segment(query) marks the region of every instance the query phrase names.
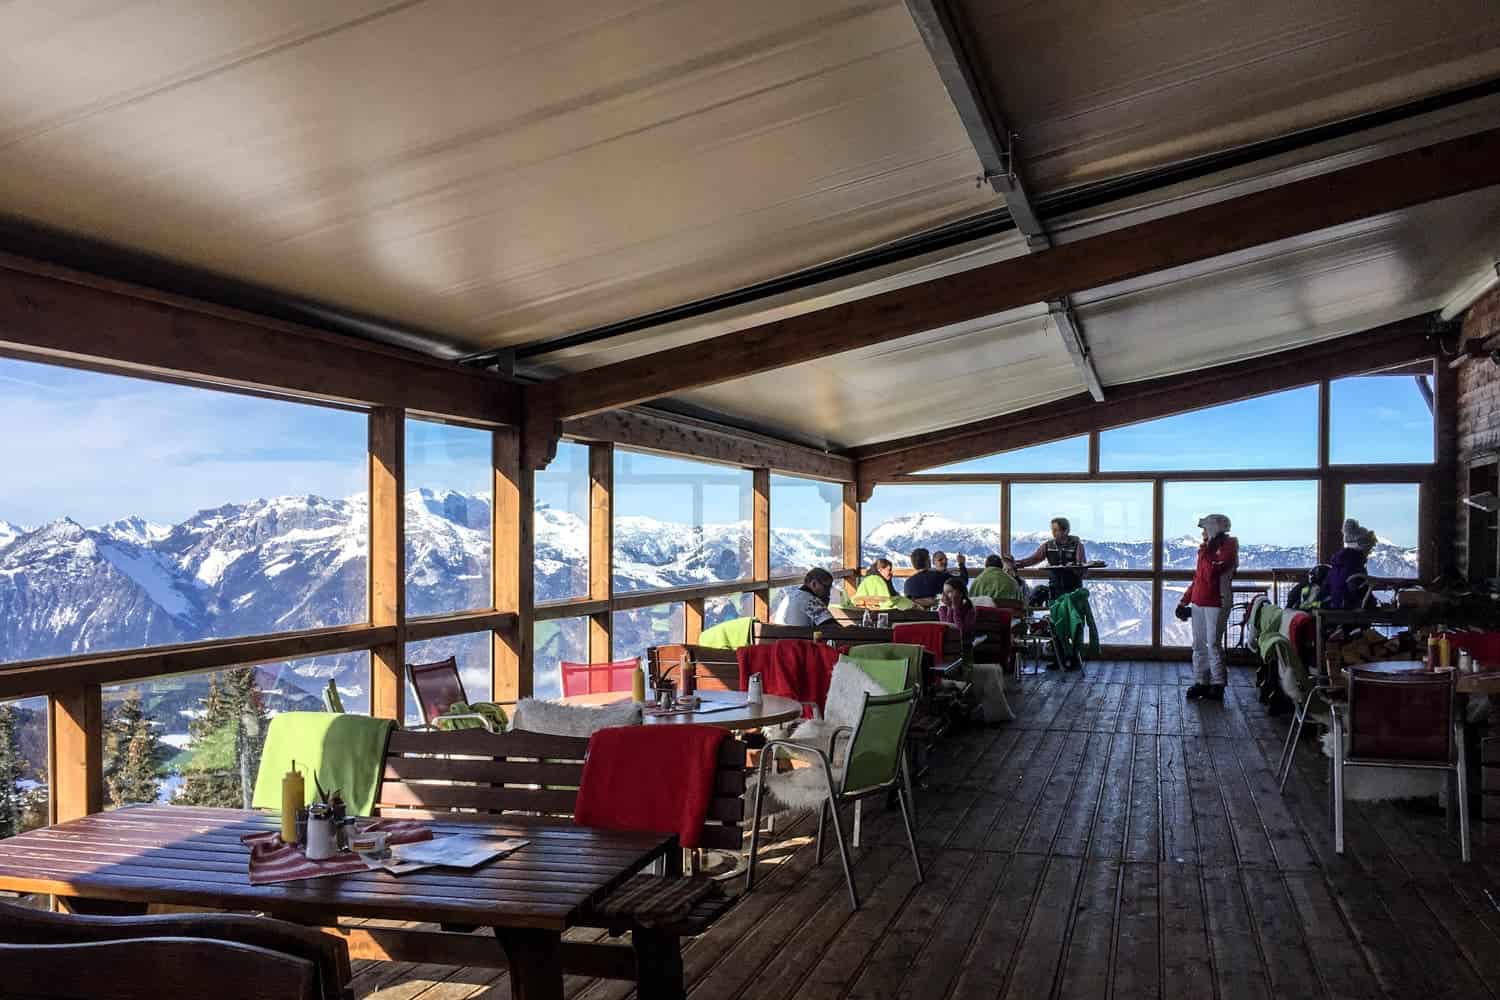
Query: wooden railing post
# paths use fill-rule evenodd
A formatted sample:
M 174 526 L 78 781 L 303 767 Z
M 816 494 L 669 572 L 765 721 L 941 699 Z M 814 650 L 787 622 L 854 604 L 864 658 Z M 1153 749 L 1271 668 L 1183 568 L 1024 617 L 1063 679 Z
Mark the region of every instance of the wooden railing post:
M 51 822 L 57 823 L 101 811 L 103 807 L 102 746 L 102 708 L 101 687 L 95 683 L 52 693 L 49 699 L 49 774 L 51 779 L 49 810 Z
M 492 568 L 493 601 L 497 610 L 515 612 L 512 626 L 493 632 L 492 681 L 493 698 L 498 701 L 511 701 L 533 693 L 534 597 L 533 565 L 534 561 L 534 474 L 525 469 L 521 461 L 521 438 L 518 429 L 507 427 L 494 431 L 492 460 L 494 500 L 492 508 L 493 563 Z
M 861 531 L 860 510 L 855 483 L 844 483 L 842 490 L 842 500 L 840 512 L 842 524 L 842 548 L 841 569 L 857 571 L 861 566 Z M 858 573 L 844 578 L 844 584 L 847 592 L 852 596 L 859 585 Z
M 402 720 L 404 716 L 405 685 L 404 676 L 404 638 L 400 631 L 405 618 L 404 469 L 405 410 L 394 407 L 376 407 L 369 415 L 369 572 L 368 587 L 370 624 L 397 627 L 396 638 L 371 649 L 371 712 L 373 716 Z
M 589 525 L 589 600 L 608 601 L 612 592 L 614 449 L 613 443 L 592 443 L 589 447 L 590 492 Z M 612 615 L 608 610 L 588 616 L 587 656 L 590 662 L 606 662 L 612 660 Z
M 755 581 L 766 581 L 770 575 L 770 472 L 768 468 L 753 469 L 752 532 L 752 576 Z M 770 592 L 768 586 L 758 586 L 754 591 L 755 618 L 763 622 L 770 620 Z

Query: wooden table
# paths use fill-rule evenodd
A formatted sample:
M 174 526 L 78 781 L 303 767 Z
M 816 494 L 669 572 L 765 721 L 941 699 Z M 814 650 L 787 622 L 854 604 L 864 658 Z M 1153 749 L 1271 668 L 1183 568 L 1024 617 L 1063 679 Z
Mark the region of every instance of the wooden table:
M 744 692 L 713 692 L 699 692 L 699 697 L 707 706 L 717 703 L 734 703 L 738 707 L 714 712 L 697 712 L 654 717 L 646 714 L 642 722 L 647 725 L 698 724 L 717 726 L 733 731 L 759 728 L 800 719 L 803 711 L 801 703 L 788 698 L 766 694 L 759 705 L 747 705 Z M 629 699 L 629 694 L 620 692 L 604 692 L 564 697 L 562 703 L 598 706 L 617 703 Z
M 277 817 L 248 811 L 148 805 L 98 814 L 0 840 L 0 889 L 130 904 L 168 903 L 226 910 L 255 910 L 307 924 L 331 925 L 341 916 L 475 925 L 492 929 L 509 963 L 513 995 L 520 1000 L 559 1000 L 563 997 L 562 932 L 581 921 L 595 902 L 656 860 L 676 854 L 676 837 L 573 827 L 433 822 L 434 833 L 487 832 L 530 839 L 530 845 L 470 872 L 427 870 L 398 877 L 382 872 L 368 872 L 254 887 L 248 879 L 248 848 L 239 842 L 242 834 L 280 828 Z M 637 962 L 644 969 L 676 969 L 677 983 L 642 983 L 642 995 L 683 995 L 676 939 L 634 934 Z M 646 951 L 669 947 L 675 954 L 659 956 Z
M 1474 673 L 1458 673 L 1455 685 L 1456 692 L 1464 695 L 1491 694 L 1500 694 L 1500 668 L 1490 668 Z M 1345 672 L 1355 669 L 1387 674 L 1410 674 L 1427 672 L 1423 661 L 1388 660 L 1353 664 L 1345 666 Z

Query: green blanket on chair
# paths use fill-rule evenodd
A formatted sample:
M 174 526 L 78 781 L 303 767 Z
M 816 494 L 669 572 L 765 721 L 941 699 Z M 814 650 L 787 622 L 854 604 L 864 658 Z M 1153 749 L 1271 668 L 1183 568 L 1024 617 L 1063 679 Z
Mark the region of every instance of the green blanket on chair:
M 702 647 L 718 649 L 737 649 L 751 644 L 751 629 L 754 619 L 746 616 L 726 621 L 702 631 L 697 644 Z
M 272 718 L 262 753 L 252 806 L 281 811 L 281 780 L 295 760 L 297 770 L 304 775 L 307 805 L 316 799 L 314 775 L 326 791 L 339 790 L 350 816 L 369 816 L 373 810 L 384 767 L 384 756 L 393 721 L 358 715 L 317 712 L 284 712 Z

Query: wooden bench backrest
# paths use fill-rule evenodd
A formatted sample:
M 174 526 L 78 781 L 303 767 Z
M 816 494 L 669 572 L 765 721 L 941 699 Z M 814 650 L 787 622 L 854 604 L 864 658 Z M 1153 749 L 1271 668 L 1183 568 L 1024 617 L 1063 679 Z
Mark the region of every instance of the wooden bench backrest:
M 572 822 L 588 739 L 519 732 L 495 734 L 475 729 L 446 732 L 392 732 L 376 807 L 382 815 L 441 817 L 454 811 L 563 823 Z M 722 743 L 712 799 L 703 838 L 703 846 L 733 850 L 741 847 L 746 757 L 744 743 L 728 738 Z M 671 780 L 676 769 L 671 761 L 661 762 L 664 780 Z
M 660 676 L 660 671 L 688 660 L 694 664 L 697 689 L 711 691 L 739 689 L 739 675 L 736 651 L 683 643 L 679 644 L 667 644 L 649 648 L 647 654 L 650 676 L 653 682 Z
M 759 622 L 758 620 L 752 624 L 752 642 L 756 644 L 768 643 L 786 639 L 798 639 L 813 640 L 815 631 L 812 627 L 779 625 Z

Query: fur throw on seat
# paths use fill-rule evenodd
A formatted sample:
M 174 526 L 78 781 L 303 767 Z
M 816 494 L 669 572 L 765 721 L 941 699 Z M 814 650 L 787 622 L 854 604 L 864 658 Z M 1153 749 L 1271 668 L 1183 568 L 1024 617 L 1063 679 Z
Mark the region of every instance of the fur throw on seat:
M 526 731 L 561 736 L 590 737 L 599 729 L 642 724 L 642 705 L 629 700 L 601 706 L 577 705 L 524 697 L 516 704 L 511 727 L 512 731 Z
M 843 726 L 854 727 L 858 725 L 866 693 L 876 696 L 888 693 L 852 659 L 841 656 L 835 665 L 822 719 L 802 721 L 786 739 L 827 752 L 835 730 Z M 812 765 L 768 776 L 767 795 L 774 810 L 816 809 L 829 796 L 823 767 L 806 755 L 797 760 Z M 839 741 L 838 754 L 832 758 L 835 789 L 841 778 L 843 766 L 842 754 L 846 751 L 849 741 L 847 737 Z
M 1344 768 L 1344 790 L 1346 801 L 1385 801 L 1389 800 L 1439 797 L 1445 794 L 1446 772 L 1349 765 Z M 1332 734 L 1331 730 L 1324 733 L 1320 740 L 1320 748 L 1324 756 L 1332 759 Z M 1346 749 L 1349 737 L 1345 733 Z

